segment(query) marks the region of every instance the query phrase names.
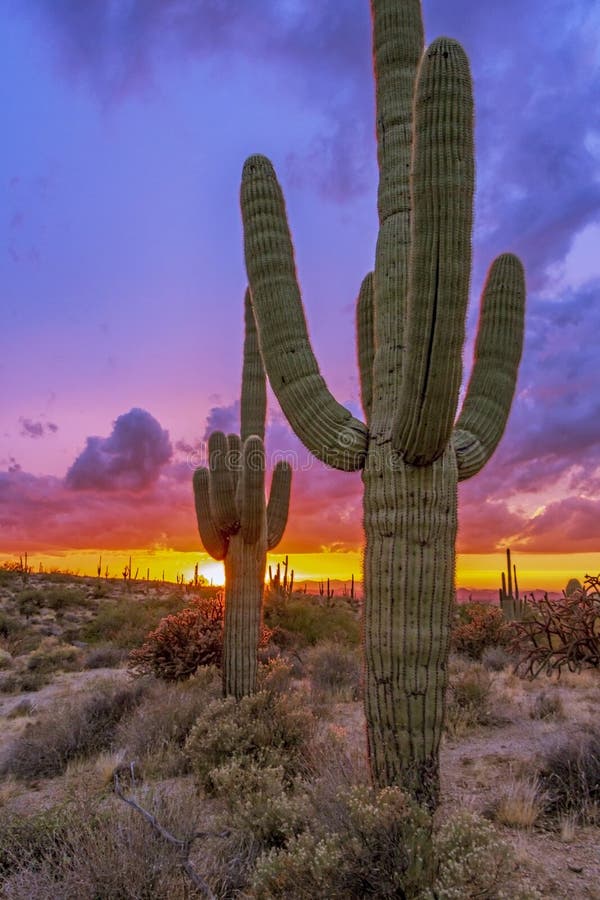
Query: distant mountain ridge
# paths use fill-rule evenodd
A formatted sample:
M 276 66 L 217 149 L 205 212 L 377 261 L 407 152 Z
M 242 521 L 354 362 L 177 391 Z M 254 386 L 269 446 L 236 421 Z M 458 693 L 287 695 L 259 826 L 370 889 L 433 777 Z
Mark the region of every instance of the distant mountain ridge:
M 498 589 L 467 588 L 459 587 L 456 593 L 458 602 L 463 603 L 471 600 L 498 604 Z M 327 580 L 320 581 L 310 580 L 304 581 L 300 579 L 294 582 L 294 586 L 296 590 L 302 591 L 306 590 L 307 593 L 319 595 L 321 582 L 327 591 Z M 349 596 L 351 580 L 330 579 L 329 585 L 334 591 L 334 597 L 344 596 L 344 586 Z M 542 587 L 533 591 L 536 598 L 541 599 L 547 593 L 550 600 L 560 599 L 564 593 L 555 591 L 545 591 Z M 355 596 L 362 599 L 363 593 L 362 582 L 355 580 Z M 527 590 L 525 593 L 520 592 L 520 596 L 530 597 L 532 592 Z

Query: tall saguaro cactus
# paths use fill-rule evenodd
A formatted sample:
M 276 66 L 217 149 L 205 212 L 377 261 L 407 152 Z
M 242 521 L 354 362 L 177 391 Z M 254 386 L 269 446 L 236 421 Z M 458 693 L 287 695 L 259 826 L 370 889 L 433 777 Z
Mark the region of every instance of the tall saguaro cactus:
M 262 610 L 267 550 L 273 549 L 281 540 L 287 520 L 291 482 L 291 470 L 287 462 L 279 461 L 274 468 L 268 506 L 265 501 L 265 462 L 264 439 L 266 404 L 266 382 L 248 290 L 245 299 L 245 333 L 241 399 L 241 436 L 213 432 L 209 439 L 209 466 L 196 469 L 193 480 L 197 518 L 201 540 L 207 552 L 217 560 L 225 560 L 225 611 L 223 665 L 223 692 L 238 698 L 253 692 L 256 686 L 257 655 L 262 619 Z
M 371 0 L 377 113 L 379 231 L 374 270 L 363 280 L 357 303 L 358 355 L 365 423 L 358 420 L 334 399 L 322 378 L 308 338 L 282 192 L 268 158 L 251 156 L 244 166 L 241 193 L 246 262 L 262 355 L 270 382 L 287 417 L 300 439 L 319 459 L 346 471 L 363 470 L 365 531 L 364 580 L 365 701 L 370 762 L 375 781 L 381 785 L 404 783 L 420 801 L 434 808 L 438 797 L 438 752 L 444 717 L 450 618 L 454 590 L 457 482 L 475 475 L 490 457 L 503 433 L 513 397 L 522 344 L 525 291 L 523 266 L 515 256 L 505 253 L 492 263 L 482 296 L 474 366 L 460 415 L 455 423 L 462 375 L 461 357 L 470 279 L 474 167 L 472 90 L 468 60 L 459 43 L 440 37 L 423 53 L 423 27 L 419 0 Z

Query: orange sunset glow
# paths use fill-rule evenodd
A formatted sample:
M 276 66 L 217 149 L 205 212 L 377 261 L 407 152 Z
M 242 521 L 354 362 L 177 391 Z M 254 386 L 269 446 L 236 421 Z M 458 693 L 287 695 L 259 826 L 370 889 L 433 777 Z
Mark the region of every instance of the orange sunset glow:
M 86 551 L 73 551 L 54 555 L 44 554 L 30 554 L 27 560 L 35 572 L 41 565 L 45 571 L 68 570 L 81 575 L 96 576 L 99 558 L 102 557 L 102 574 L 108 565 L 109 577 L 120 578 L 131 557 L 134 575 L 137 568 L 139 579 L 145 579 L 149 569 L 151 580 L 161 580 L 164 572 L 165 581 L 174 582 L 183 575 L 186 581 L 192 581 L 196 562 L 199 567 L 199 573 L 216 586 L 222 585 L 224 580 L 223 565 L 202 552 L 157 551 L 152 554 L 142 548 L 116 552 Z M 561 591 L 572 576 L 582 579 L 585 574 L 597 574 L 600 570 L 600 553 L 562 554 L 516 554 L 512 556 L 518 571 L 520 591 Z M 304 582 L 316 582 L 326 579 L 349 583 L 353 573 L 357 582 L 361 581 L 361 553 L 355 550 L 342 553 L 288 553 L 289 569 L 294 571 L 296 589 L 302 589 Z M 469 590 L 495 590 L 501 585 L 501 574 L 506 564 L 505 553 L 500 552 L 491 554 L 459 554 L 457 558 L 456 587 Z M 275 553 L 268 556 L 268 564 L 274 566 L 284 561 L 285 553 Z M 15 556 L 1 554 L 0 562 L 15 562 Z

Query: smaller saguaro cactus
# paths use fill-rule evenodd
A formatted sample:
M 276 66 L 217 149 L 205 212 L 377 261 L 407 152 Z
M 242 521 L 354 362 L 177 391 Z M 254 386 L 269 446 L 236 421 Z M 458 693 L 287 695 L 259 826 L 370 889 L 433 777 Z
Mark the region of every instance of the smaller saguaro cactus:
M 193 478 L 197 519 L 201 539 L 206 551 L 214 558 L 225 562 L 225 599 L 223 665 L 223 693 L 239 698 L 253 692 L 256 686 L 258 648 L 262 623 L 262 613 L 267 551 L 273 549 L 281 540 L 287 521 L 291 483 L 291 468 L 287 462 L 279 461 L 274 468 L 268 505 L 265 500 L 265 461 L 264 440 L 266 405 L 266 378 L 259 350 L 255 324 L 249 296 L 246 291 L 245 304 L 245 333 L 241 399 L 241 436 L 214 431 L 209 438 L 209 466 L 196 469 Z
M 511 565 L 511 555 L 510 550 L 508 547 L 506 551 L 507 561 L 507 573 L 501 572 L 502 586 L 499 590 L 500 607 L 505 618 L 509 621 L 513 621 L 522 619 L 526 613 L 527 603 L 524 598 L 520 598 L 518 585 L 516 565 Z

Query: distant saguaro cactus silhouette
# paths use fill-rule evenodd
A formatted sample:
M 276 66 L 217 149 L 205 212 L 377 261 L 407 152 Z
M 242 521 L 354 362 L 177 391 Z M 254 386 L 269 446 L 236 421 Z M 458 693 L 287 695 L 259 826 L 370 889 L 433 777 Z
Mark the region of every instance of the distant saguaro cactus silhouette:
M 197 518 L 201 540 L 207 552 L 225 565 L 225 605 L 223 661 L 223 692 L 239 698 L 256 689 L 257 657 L 262 621 L 262 611 L 267 550 L 273 549 L 281 540 L 287 521 L 291 483 L 291 469 L 287 462 L 279 461 L 274 468 L 268 506 L 265 500 L 265 461 L 264 440 L 266 405 L 266 379 L 259 351 L 255 323 L 249 295 L 245 294 L 245 334 L 241 397 L 241 436 L 214 431 L 209 438 L 209 466 L 196 469 L 193 480 Z

